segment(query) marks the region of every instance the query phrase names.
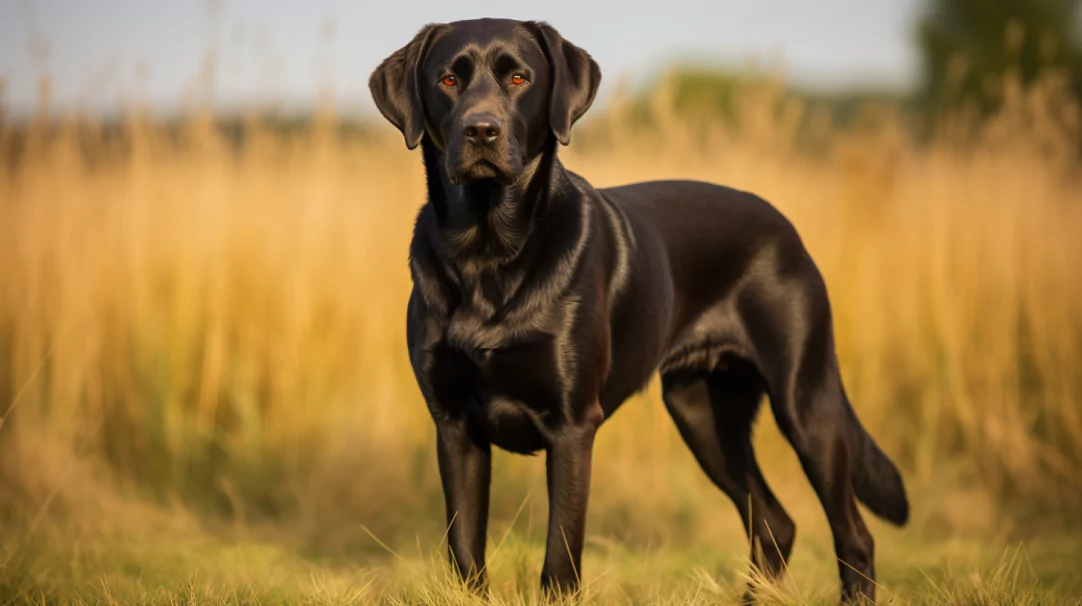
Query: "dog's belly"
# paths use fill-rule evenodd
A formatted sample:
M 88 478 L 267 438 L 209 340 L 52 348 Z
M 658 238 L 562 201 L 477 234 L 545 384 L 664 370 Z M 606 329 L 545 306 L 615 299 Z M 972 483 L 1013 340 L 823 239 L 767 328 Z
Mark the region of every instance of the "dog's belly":
M 542 425 L 539 413 L 525 403 L 509 399 L 503 396 L 493 396 L 475 401 L 475 406 L 470 412 L 490 442 L 507 451 L 523 454 L 533 453 L 545 447 L 545 440 L 541 430 Z

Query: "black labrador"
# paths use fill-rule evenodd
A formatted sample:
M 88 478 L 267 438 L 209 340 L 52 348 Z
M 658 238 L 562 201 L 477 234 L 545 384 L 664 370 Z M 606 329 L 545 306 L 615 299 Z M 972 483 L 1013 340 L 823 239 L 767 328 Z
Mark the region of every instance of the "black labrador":
M 408 306 L 407 339 L 412 368 L 435 423 L 453 566 L 475 588 L 485 587 L 485 552 L 492 444 L 519 454 L 546 450 L 550 514 L 542 586 L 574 591 L 579 585 L 594 436 L 601 423 L 660 370 L 665 403 L 683 438 L 710 479 L 733 500 L 752 540 L 752 564 L 772 576 L 784 571 L 796 528 L 763 479 L 752 447 L 751 426 L 764 393 L 825 509 L 833 534 L 845 598 L 874 597 L 873 541 L 856 503 L 899 526 L 908 520 L 908 502 L 899 472 L 860 423 L 848 401 L 839 375 L 826 285 L 792 225 L 770 204 L 751 194 L 697 181 L 650 182 L 599 190 L 561 165 L 556 144 L 568 145 L 572 124 L 590 108 L 602 77 L 596 61 L 545 23 L 483 19 L 425 26 L 412 41 L 386 59 L 371 75 L 370 90 L 381 113 L 403 133 L 408 148 L 422 147 L 429 199 L 417 218 L 409 257 L 414 288 Z

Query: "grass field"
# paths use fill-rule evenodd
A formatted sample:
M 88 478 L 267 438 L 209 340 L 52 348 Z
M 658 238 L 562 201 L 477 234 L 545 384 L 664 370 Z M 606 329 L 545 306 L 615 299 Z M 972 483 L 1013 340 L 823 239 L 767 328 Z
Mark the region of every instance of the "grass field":
M 176 131 L 131 115 L 119 133 L 79 119 L 0 134 L 0 603 L 476 603 L 448 578 L 444 559 L 442 507 L 430 421 L 412 379 L 404 349 L 404 310 L 410 287 L 406 257 L 412 222 L 424 196 L 420 162 L 390 125 L 374 124 L 360 136 L 341 138 L 328 114 L 298 132 L 283 133 L 250 119 L 238 147 L 197 114 Z M 703 179 L 754 191 L 777 205 L 795 223 L 826 278 L 833 302 L 843 376 L 858 415 L 902 468 L 913 499 L 913 520 L 905 530 L 875 523 L 881 603 L 1078 604 L 1082 593 L 1082 183 L 1079 177 L 1079 110 L 1050 82 L 1026 91 L 1007 83 L 1005 111 L 981 123 L 964 113 L 944 117 L 919 144 L 890 108 L 872 108 L 843 130 L 766 82 L 741 90 L 732 123 L 671 110 L 671 93 L 664 85 L 645 108 L 617 99 L 578 130 L 564 162 L 599 186 L 668 176 Z M 744 590 L 747 546 L 734 506 L 704 478 L 667 418 L 655 386 L 626 404 L 599 434 L 584 568 L 586 601 L 625 603 L 731 603 Z M 494 603 L 536 602 L 546 513 L 542 458 L 496 456 L 489 556 Z M 764 472 L 799 526 L 788 580 L 758 589 L 766 603 L 832 603 L 839 588 L 829 529 L 794 456 L 765 412 L 755 433 Z

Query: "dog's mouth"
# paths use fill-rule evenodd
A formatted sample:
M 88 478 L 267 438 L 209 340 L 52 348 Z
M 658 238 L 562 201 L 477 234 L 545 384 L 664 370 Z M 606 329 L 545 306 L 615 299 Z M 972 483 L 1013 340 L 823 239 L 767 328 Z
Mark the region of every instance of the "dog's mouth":
M 494 164 L 487 160 L 480 160 L 468 168 L 466 172 L 467 177 L 475 180 L 480 179 L 495 178 L 504 173 Z
M 449 176 L 452 183 L 463 185 L 482 180 L 494 180 L 504 184 L 512 183 L 516 175 L 514 170 L 508 167 L 502 167 L 487 159 L 480 159 L 467 166 L 462 167 Z

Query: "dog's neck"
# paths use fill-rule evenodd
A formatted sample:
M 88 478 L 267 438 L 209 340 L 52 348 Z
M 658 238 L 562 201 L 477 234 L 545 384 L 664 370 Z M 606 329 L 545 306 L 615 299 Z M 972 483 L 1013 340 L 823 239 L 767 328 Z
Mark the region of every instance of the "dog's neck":
M 456 264 L 475 262 L 482 259 L 500 266 L 512 263 L 522 254 L 538 220 L 546 211 L 554 190 L 565 176 L 556 155 L 556 142 L 553 138 L 536 157 L 526 163 L 523 173 L 512 182 L 503 183 L 491 178 L 464 184 L 452 183 L 444 169 L 439 150 L 427 137 L 422 142 L 429 202 L 432 206 L 437 220 L 439 236 L 449 261 Z

